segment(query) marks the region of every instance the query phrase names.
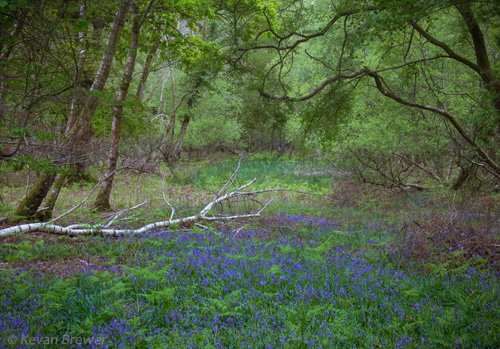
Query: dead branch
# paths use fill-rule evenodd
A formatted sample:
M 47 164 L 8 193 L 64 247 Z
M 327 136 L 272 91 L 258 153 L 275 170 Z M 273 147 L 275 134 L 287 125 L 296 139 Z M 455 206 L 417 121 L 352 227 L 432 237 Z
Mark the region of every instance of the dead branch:
M 166 197 L 165 192 L 164 184 L 166 175 L 164 173 L 164 176 L 162 180 L 162 187 L 161 191 L 163 196 L 163 198 L 166 204 L 170 207 L 171 211 L 170 221 L 171 220 L 172 220 L 174 216 L 175 214 L 176 216 L 176 211 L 173 205 L 168 201 Z
M 401 158 L 408 161 L 409 162 L 414 165 L 418 168 L 425 172 L 434 179 L 437 183 L 442 184 L 442 182 L 440 178 L 430 170 L 424 167 L 418 163 L 414 161 L 409 157 L 403 154 L 401 154 L 397 152 L 392 151 L 392 153 Z
M 97 226 L 83 225 L 71 225 L 66 227 L 58 225 L 54 225 L 52 222 L 25 224 L 7 228 L 0 230 L 0 238 L 4 238 L 12 235 L 35 232 L 42 232 L 73 236 L 78 235 L 83 235 L 98 234 L 106 236 L 113 236 L 121 234 L 131 234 L 133 235 L 142 234 L 152 230 L 159 229 L 169 226 L 178 225 L 189 222 L 197 222 L 198 220 L 213 221 L 220 220 L 222 221 L 261 216 L 262 212 L 272 203 L 272 199 L 255 212 L 246 214 L 223 215 L 217 214 L 210 214 L 210 212 L 215 205 L 235 198 L 253 196 L 269 192 L 281 191 L 284 189 L 271 189 L 248 191 L 244 190 L 256 182 L 257 177 L 245 184 L 232 191 L 229 190 L 233 184 L 241 164 L 241 159 L 236 170 L 212 201 L 196 214 L 188 217 L 173 219 L 175 210 L 164 195 L 165 202 L 169 205 L 172 210 L 171 216 L 168 220 L 151 223 L 144 226 L 138 229 L 108 229 L 109 224 Z M 112 218 L 111 223 L 115 220 L 119 214 L 130 211 L 145 204 L 142 203 L 131 208 L 119 212 Z M 220 195 L 225 189 L 225 194 L 221 196 Z
M 122 210 L 113 215 L 112 218 L 109 219 L 106 225 L 104 225 L 104 228 L 109 228 L 118 218 L 120 216 L 124 213 L 131 211 L 140 207 L 146 204 L 149 201 L 145 201 L 141 203 L 132 207 Z

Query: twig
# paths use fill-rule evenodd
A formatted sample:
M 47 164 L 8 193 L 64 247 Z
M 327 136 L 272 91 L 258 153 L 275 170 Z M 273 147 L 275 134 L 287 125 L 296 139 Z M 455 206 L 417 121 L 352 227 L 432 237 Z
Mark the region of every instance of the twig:
M 195 225 L 207 230 L 210 230 L 210 228 L 201 224 L 197 223 L 195 223 Z
M 244 227 L 242 227 L 238 229 L 233 235 L 233 239 L 236 238 L 237 235 L 242 231 Z
M 228 193 L 234 182 L 236 177 L 237 177 L 239 170 L 244 159 L 244 154 L 242 154 L 239 159 L 238 164 L 236 169 L 222 188 L 217 194 L 216 196 L 218 196 L 227 188 L 226 194 Z
M 163 198 L 166 204 L 170 207 L 171 211 L 171 215 L 169 220 L 171 221 L 173 218 L 175 214 L 176 216 L 176 211 L 174 207 L 166 198 L 164 187 L 165 177 L 166 175 L 164 174 L 162 182 L 162 189 L 161 191 L 163 195 Z
M 108 228 L 119 216 L 126 212 L 128 212 L 140 207 L 146 204 L 148 202 L 147 200 L 137 205 L 130 208 L 125 209 L 118 212 L 112 217 L 104 227 L 104 228 Z
M 392 151 L 392 153 L 401 158 L 411 163 L 420 169 L 425 172 L 430 176 L 436 181 L 440 184 L 442 183 L 441 179 L 435 174 L 430 170 L 422 166 L 416 162 L 414 161 L 409 157 L 403 154 L 401 154 L 397 152 Z
M 26 185 L 25 198 L 28 194 L 29 187 L 30 177 L 30 171 L 31 173 L 30 167 L 27 163 L 26 165 L 28 169 L 27 181 Z

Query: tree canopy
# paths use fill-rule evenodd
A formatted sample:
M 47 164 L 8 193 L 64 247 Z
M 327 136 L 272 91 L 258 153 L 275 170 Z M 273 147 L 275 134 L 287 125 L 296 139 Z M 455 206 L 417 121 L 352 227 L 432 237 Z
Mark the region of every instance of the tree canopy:
M 242 149 L 266 149 L 282 153 L 295 150 L 319 153 L 334 159 L 333 164 L 362 181 L 382 186 L 423 190 L 445 185 L 457 190 L 465 184 L 477 187 L 495 186 L 500 178 L 500 80 L 499 76 L 500 6 L 496 1 L 443 0 L 405 1 L 339 1 L 175 0 L 127 0 L 95 3 L 83 0 L 41 2 L 22 0 L 0 1 L 1 38 L 0 75 L 0 159 L 43 172 L 16 213 L 33 216 L 53 187 L 52 200 L 57 200 L 57 188 L 71 172 L 85 178 L 90 164 L 107 163 L 104 183 L 95 206 L 109 210 L 109 194 L 117 164 L 125 157 L 133 158 L 157 148 L 153 161 L 177 162 L 182 156 L 220 151 L 238 152 Z

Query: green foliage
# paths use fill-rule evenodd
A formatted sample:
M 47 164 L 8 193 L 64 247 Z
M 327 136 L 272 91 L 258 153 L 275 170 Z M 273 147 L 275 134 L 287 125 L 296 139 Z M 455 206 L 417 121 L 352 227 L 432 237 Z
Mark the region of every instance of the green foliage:
M 348 86 L 343 86 L 339 84 L 331 87 L 318 98 L 310 102 L 311 105 L 306 107 L 301 113 L 302 121 L 305 125 L 305 131 L 312 137 L 316 138 L 324 149 L 330 149 L 338 138 L 342 124 L 345 124 L 352 112 L 354 102 L 353 98 L 352 87 Z
M 41 171 L 47 173 L 68 173 L 71 171 L 70 169 L 62 168 L 51 159 L 47 158 L 37 158 L 30 156 L 21 156 L 9 160 L 9 164 L 15 167 L 20 168 L 26 166 L 32 171 Z
M 15 11 L 19 9 L 24 9 L 28 8 L 28 5 L 27 0 L 3 0 L 1 1 L 0 2 L 0 9 L 7 12 L 11 12 Z

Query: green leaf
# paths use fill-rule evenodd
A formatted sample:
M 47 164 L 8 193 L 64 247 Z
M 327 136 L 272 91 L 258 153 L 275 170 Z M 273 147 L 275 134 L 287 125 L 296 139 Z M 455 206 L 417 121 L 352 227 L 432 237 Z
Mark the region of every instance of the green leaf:
M 267 274 L 272 274 L 277 275 L 277 276 L 282 274 L 282 271 L 280 266 L 275 264 L 270 268 L 267 270 Z
M 404 291 L 405 295 L 409 297 L 419 297 L 419 293 L 417 288 L 415 287 L 410 290 Z
M 75 30 L 79 32 L 83 32 L 87 30 L 89 26 L 89 23 L 87 21 L 83 20 L 77 20 L 75 24 Z
M 279 247 L 282 254 L 285 255 L 296 252 L 294 248 L 289 244 L 288 244 L 285 246 L 280 245 Z

